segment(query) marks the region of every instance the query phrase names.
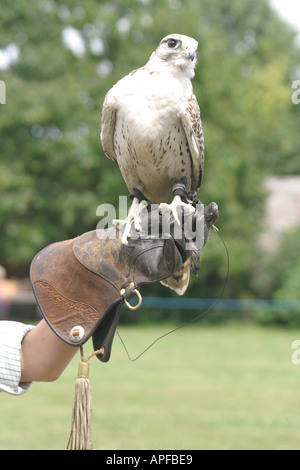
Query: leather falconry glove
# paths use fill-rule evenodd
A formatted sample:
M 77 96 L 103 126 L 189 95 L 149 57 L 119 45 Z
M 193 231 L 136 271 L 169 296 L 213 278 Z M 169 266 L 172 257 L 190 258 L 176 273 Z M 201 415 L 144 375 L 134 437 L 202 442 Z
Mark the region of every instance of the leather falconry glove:
M 184 223 L 178 228 L 173 220 L 164 220 L 157 207 L 151 206 L 151 211 L 146 210 L 142 222 L 142 230 L 130 238 L 127 245 L 121 243 L 122 227 L 94 230 L 72 239 L 54 243 L 46 247 L 37 254 L 31 263 L 30 276 L 33 291 L 38 305 L 44 318 L 55 333 L 68 344 L 74 346 L 81 346 L 92 336 L 95 351 L 104 348 L 103 354 L 96 354 L 99 360 L 106 362 L 110 359 L 111 347 L 122 307 L 125 303 L 130 308 L 139 308 L 141 301 L 140 287 L 144 284 L 158 282 L 172 275 L 196 251 L 202 248 L 207 241 L 209 230 L 218 217 L 218 204 L 212 203 L 195 211 L 189 224 L 189 229 L 185 229 L 188 224 Z M 195 236 L 197 223 L 202 228 L 200 237 Z M 139 303 L 133 307 L 130 302 L 136 295 Z M 151 232 L 151 224 L 159 226 L 157 230 Z M 153 224 L 153 220 L 159 221 Z

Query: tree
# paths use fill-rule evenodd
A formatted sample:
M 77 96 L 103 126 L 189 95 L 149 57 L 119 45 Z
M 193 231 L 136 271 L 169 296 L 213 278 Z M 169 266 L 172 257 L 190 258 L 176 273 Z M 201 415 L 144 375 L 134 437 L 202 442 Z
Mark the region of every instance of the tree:
M 206 204 L 213 200 L 219 204 L 220 218 L 218 225 L 230 251 L 230 281 L 226 295 L 248 295 L 255 247 L 264 196 L 261 185 L 264 174 L 285 171 L 283 155 L 296 153 L 300 115 L 291 104 L 290 74 L 295 64 L 294 33 L 270 8 L 267 0 L 258 2 L 233 0 L 135 0 L 100 2 L 88 0 L 81 4 L 73 0 L 65 0 L 63 4 L 53 0 L 18 2 L 3 0 L 0 13 L 0 42 L 2 49 L 13 43 L 18 49 L 18 56 L 8 69 L 3 70 L 0 77 L 6 83 L 7 104 L 1 106 L 0 125 L 1 145 L 0 178 L 1 263 L 5 265 L 10 274 L 28 273 L 28 265 L 35 254 L 48 243 L 69 238 L 95 228 L 97 223 L 96 210 L 100 203 L 111 203 L 117 206 L 119 194 L 127 196 L 128 192 L 116 165 L 104 156 L 99 139 L 99 128 L 101 108 L 105 94 L 116 81 L 133 69 L 144 64 L 163 36 L 173 31 L 193 36 L 199 41 L 198 65 L 193 85 L 201 107 L 206 146 L 204 182 L 198 196 Z M 217 237 L 212 235 L 203 252 L 202 268 L 197 279 L 192 280 L 189 294 L 193 296 L 215 296 L 225 276 L 226 269 L 223 248 Z M 161 295 L 172 295 L 157 285 L 155 292 Z M 296 158 L 292 158 L 288 167 L 297 170 Z

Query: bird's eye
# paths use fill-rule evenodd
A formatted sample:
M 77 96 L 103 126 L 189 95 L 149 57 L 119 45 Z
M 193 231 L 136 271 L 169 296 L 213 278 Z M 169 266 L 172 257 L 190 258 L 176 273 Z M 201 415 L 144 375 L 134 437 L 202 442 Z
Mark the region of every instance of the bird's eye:
M 173 49 L 174 48 L 178 45 L 178 41 L 174 39 L 171 38 L 167 41 L 168 47 Z

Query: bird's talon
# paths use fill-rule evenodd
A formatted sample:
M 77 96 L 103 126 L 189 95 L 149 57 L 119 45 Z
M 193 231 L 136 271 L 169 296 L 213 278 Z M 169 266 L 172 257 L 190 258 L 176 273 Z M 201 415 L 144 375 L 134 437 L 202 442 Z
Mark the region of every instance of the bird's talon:
M 196 209 L 190 204 L 184 203 L 181 199 L 179 195 L 175 196 L 171 204 L 162 203 L 158 206 L 162 212 L 166 212 L 170 211 L 173 215 L 174 219 L 179 226 L 181 226 L 181 223 L 178 216 L 177 209 L 182 206 L 184 212 L 187 212 L 191 214 L 195 212 Z
M 141 202 L 136 198 L 134 198 L 132 205 L 130 208 L 128 215 L 124 220 L 115 219 L 112 221 L 113 225 L 118 225 L 124 227 L 124 231 L 121 239 L 123 244 L 128 245 L 128 240 L 131 236 L 131 231 L 132 223 L 134 224 L 134 228 L 137 233 L 142 230 L 141 220 L 143 211 L 144 211 L 148 204 L 146 201 L 142 200 Z

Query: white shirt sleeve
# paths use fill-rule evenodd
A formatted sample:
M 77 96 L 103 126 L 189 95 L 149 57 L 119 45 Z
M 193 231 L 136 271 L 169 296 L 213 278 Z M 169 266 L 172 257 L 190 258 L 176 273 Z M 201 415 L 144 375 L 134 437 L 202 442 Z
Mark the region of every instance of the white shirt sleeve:
M 13 395 L 20 395 L 28 391 L 32 384 L 33 383 L 20 383 L 21 373 L 21 358 L 20 354 L 22 341 L 27 332 L 35 327 L 32 325 L 26 325 L 22 323 L 14 321 L 0 321 L 0 392 L 3 391 Z

